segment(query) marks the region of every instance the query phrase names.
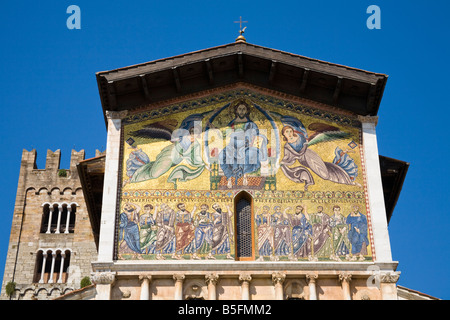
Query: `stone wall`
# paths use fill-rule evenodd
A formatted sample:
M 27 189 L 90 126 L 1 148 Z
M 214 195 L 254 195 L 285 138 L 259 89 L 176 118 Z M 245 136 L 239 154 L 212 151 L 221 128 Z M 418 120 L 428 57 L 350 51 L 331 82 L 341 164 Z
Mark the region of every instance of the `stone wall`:
M 51 299 L 76 289 L 80 288 L 80 279 L 91 274 L 91 261 L 96 260 L 97 250 L 94 241 L 87 210 L 76 167 L 78 162 L 84 160 L 84 150 L 78 152 L 72 151 L 69 169 L 60 169 L 60 149 L 54 152 L 47 150 L 45 169 L 37 169 L 36 164 L 36 150 L 29 151 L 23 150 L 20 172 L 9 246 L 7 256 L 1 294 L 1 300 L 9 299 L 5 292 L 5 287 L 8 282 L 12 281 L 16 283 L 16 290 L 10 299 Z M 70 262 L 69 267 L 61 278 L 62 283 L 58 283 L 60 270 L 53 269 L 54 283 L 48 283 L 47 278 L 43 283 L 39 283 L 40 277 L 36 273 L 42 263 L 39 259 L 38 254 L 49 253 L 47 259 L 52 259 L 51 253 L 68 253 L 66 259 L 70 252 Z M 73 205 L 71 215 L 75 215 L 75 225 L 73 233 L 65 233 L 66 221 L 59 221 L 61 233 L 57 233 L 53 229 L 49 234 L 42 230 L 43 217 L 45 204 L 56 208 L 54 214 L 58 215 L 58 208 Z

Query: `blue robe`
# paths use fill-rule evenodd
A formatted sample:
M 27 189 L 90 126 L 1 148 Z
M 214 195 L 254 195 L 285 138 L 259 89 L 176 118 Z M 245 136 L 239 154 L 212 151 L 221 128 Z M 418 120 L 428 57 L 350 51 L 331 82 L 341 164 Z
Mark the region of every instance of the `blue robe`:
M 198 225 L 195 230 L 195 247 L 198 253 L 206 253 L 210 251 L 212 235 L 212 230 L 213 226 L 211 222 L 211 214 L 208 212 L 203 213 L 201 211 L 197 216 Z
M 312 236 L 312 226 L 308 221 L 303 213 L 299 215 L 294 215 L 292 218 L 292 224 L 293 226 L 292 231 L 293 253 L 296 256 L 307 257 L 307 250 L 301 250 L 308 240 L 309 240 L 309 236 Z
M 126 213 L 120 213 L 120 231 L 119 240 L 125 240 L 125 241 L 130 249 L 140 254 L 142 253 L 140 245 L 140 241 L 139 226 L 135 223 L 133 221 L 129 221 Z
M 150 160 L 147 154 L 142 151 L 141 149 L 138 149 L 131 152 L 127 161 L 126 162 L 127 176 L 131 178 L 136 171 L 138 169 L 144 165 L 150 162 Z
M 259 129 L 255 123 L 248 119 L 248 121 L 243 123 L 238 123 L 235 118 L 228 125 L 233 131 L 230 136 L 230 143 L 219 153 L 219 159 L 220 165 L 227 179 L 234 177 L 235 179 L 235 184 L 237 184 L 237 180 L 245 174 L 257 171 L 261 165 L 261 161 L 267 160 L 267 139 L 263 136 L 259 134 Z M 262 145 L 258 148 L 250 145 L 253 141 L 257 137 L 262 139 Z
M 348 154 L 342 152 L 342 150 L 338 147 L 336 147 L 335 152 L 335 158 L 333 159 L 333 163 L 337 165 L 346 171 L 352 181 L 356 181 L 355 180 L 358 174 L 358 167 L 355 162 L 352 158 L 348 156 Z
M 271 215 L 271 220 L 274 232 L 274 254 L 277 256 L 287 256 L 291 253 L 292 237 L 290 221 L 286 217 L 280 216 L 279 217 L 276 213 Z
M 351 254 L 357 254 L 361 252 L 363 244 L 368 245 L 369 243 L 367 236 L 367 219 L 365 215 L 359 212 L 359 216 L 352 216 L 351 214 L 347 216 L 346 222 L 349 226 L 348 238 L 351 244 Z M 359 228 L 359 232 L 354 229 Z

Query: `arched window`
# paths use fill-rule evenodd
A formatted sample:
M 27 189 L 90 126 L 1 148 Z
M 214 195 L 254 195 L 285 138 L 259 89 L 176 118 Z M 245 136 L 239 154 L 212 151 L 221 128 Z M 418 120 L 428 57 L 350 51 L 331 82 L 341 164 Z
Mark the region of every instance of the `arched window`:
M 43 210 L 41 224 L 40 232 L 43 233 L 57 233 L 58 218 L 60 213 L 59 206 L 58 204 L 52 204 L 47 203 L 43 204 Z
M 53 204 L 51 208 L 51 212 L 49 220 L 49 224 L 50 226 L 48 231 L 46 232 L 49 233 L 56 233 L 58 229 L 57 228 L 59 213 L 60 213 L 59 206 L 58 204 Z
M 65 233 L 74 233 L 76 217 L 76 206 L 75 204 L 71 204 L 69 207 L 70 212 L 68 213 L 68 217 L 66 223 Z
M 60 218 L 59 229 L 59 233 L 74 233 L 75 224 L 76 210 L 76 206 L 75 204 L 67 205 L 68 204 L 63 204 L 62 209 L 60 212 L 61 217 Z
M 44 251 L 40 250 L 37 252 L 35 266 L 35 270 L 34 274 L 33 283 L 37 283 L 41 281 L 40 280 L 42 276 L 42 270 L 43 266 L 45 269 L 45 266 L 43 262 L 44 258 L 43 252 Z
M 235 208 L 236 230 L 236 258 L 239 260 L 254 260 L 254 252 L 253 248 L 254 244 L 253 238 L 253 220 L 252 197 L 247 192 L 243 191 L 235 197 Z
M 33 282 L 36 283 L 67 283 L 68 274 L 67 274 L 70 263 L 71 252 L 68 249 L 64 250 L 55 250 L 50 249 L 46 250 L 39 250 L 36 257 L 36 261 L 35 272 Z
M 63 204 L 59 212 L 60 217 L 59 218 L 59 222 L 57 225 L 58 232 L 56 233 L 64 233 L 64 232 L 66 228 L 66 224 L 68 216 L 68 212 L 70 209 L 67 204 Z
M 49 220 L 50 212 L 50 205 L 48 204 L 44 204 L 43 207 L 43 211 L 41 223 L 41 227 L 40 232 L 42 233 L 46 233 L 48 229 Z
M 61 205 L 57 203 L 53 204 L 45 203 L 43 206 L 43 211 L 40 232 L 43 233 L 74 233 L 75 224 L 76 218 L 76 209 L 77 205 L 73 203 L 69 205 L 65 203 Z

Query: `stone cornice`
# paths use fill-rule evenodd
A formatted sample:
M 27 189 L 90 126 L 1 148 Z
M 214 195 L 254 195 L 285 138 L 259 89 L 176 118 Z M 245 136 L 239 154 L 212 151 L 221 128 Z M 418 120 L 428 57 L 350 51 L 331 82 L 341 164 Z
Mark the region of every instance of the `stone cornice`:
M 162 277 L 171 276 L 176 273 L 182 273 L 187 276 L 194 275 L 215 273 L 221 277 L 233 277 L 242 273 L 248 273 L 252 275 L 252 278 L 262 277 L 267 275 L 267 270 L 274 272 L 285 272 L 287 276 L 305 276 L 313 272 L 320 277 L 338 277 L 340 272 L 347 272 L 352 274 L 352 278 L 365 277 L 373 275 L 373 267 L 375 266 L 381 273 L 386 272 L 395 272 L 398 262 L 320 262 L 293 262 L 289 261 L 277 262 L 242 261 L 238 262 L 234 261 L 206 261 L 189 260 L 181 262 L 177 261 L 149 261 L 137 260 L 135 261 L 119 261 L 111 263 L 92 262 L 93 271 L 100 270 L 108 270 L 117 272 L 117 277 L 134 275 L 138 276 L 144 273 Z

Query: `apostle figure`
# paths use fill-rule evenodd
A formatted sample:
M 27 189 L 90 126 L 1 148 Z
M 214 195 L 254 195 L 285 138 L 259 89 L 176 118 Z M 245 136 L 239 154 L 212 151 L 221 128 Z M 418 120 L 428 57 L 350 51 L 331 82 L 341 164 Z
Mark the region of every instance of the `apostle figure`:
M 258 250 L 259 256 L 258 261 L 264 261 L 264 257 L 268 257 L 272 260 L 274 260 L 274 249 L 273 251 L 274 246 L 273 231 L 271 223 L 270 206 L 264 206 L 261 213 L 256 215 L 256 222 L 258 237 Z
M 332 254 L 330 258 L 333 260 L 340 261 L 340 256 L 348 256 L 350 248 L 350 243 L 348 237 L 348 226 L 345 218 L 341 212 L 340 206 L 336 205 L 333 208 L 333 214 L 330 218 L 330 223 L 332 236 L 333 250 Z
M 207 254 L 206 259 L 216 259 L 211 255 L 212 235 L 213 228 L 212 221 L 212 214 L 208 210 L 209 208 L 207 204 L 202 204 L 200 208 L 200 212 L 196 215 L 194 219 L 195 233 L 195 244 L 197 256 L 200 254 Z
M 155 245 L 157 234 L 157 228 L 155 219 L 154 215 L 156 214 L 156 208 L 154 213 L 152 213 L 153 207 L 151 204 L 147 204 L 143 207 L 144 213 L 140 217 L 140 246 L 144 253 L 149 254 L 153 254 L 155 250 Z
M 227 208 L 227 212 L 222 211 L 221 207 L 216 203 L 212 207 L 214 210 L 213 218 L 212 241 L 212 245 L 211 252 L 213 255 L 222 254 L 226 254 L 226 259 L 234 259 L 231 256 L 231 243 L 233 234 L 231 226 L 231 221 L 232 213 L 228 205 Z
M 293 255 L 297 258 L 304 257 L 306 258 L 308 255 L 307 247 L 308 249 L 308 243 L 312 237 L 312 227 L 309 221 L 309 217 L 306 211 L 306 207 L 299 205 L 295 207 L 295 213 L 292 217 L 291 222 L 293 227 L 292 228 Z
M 176 206 L 179 210 L 176 214 L 176 223 L 175 227 L 176 237 L 176 252 L 175 259 L 181 259 L 181 254 L 192 254 L 191 257 L 193 259 L 199 259 L 195 251 L 195 228 L 193 224 L 193 219 L 192 217 L 195 213 L 196 207 L 194 206 L 192 213 L 186 210 L 186 207 L 184 203 L 180 203 Z
M 311 248 L 310 252 L 312 260 L 317 260 L 318 257 L 329 257 L 332 253 L 331 236 L 330 238 L 331 233 L 330 218 L 327 214 L 323 212 L 323 207 L 318 205 L 317 209 L 317 213 L 310 215 L 310 221 L 312 228 L 313 239 L 311 242 Z
M 281 206 L 275 206 L 274 208 L 275 212 L 271 215 L 271 220 L 274 236 L 274 248 L 275 260 L 279 260 L 279 256 L 288 256 L 291 258 L 293 257 L 291 250 L 292 242 L 291 223 L 290 218 L 286 211 L 291 208 L 286 208 L 284 212 L 281 212 Z
M 123 210 L 120 215 L 119 232 L 119 241 L 122 241 L 120 253 L 124 253 L 127 251 L 123 247 L 124 243 L 132 250 L 135 256 L 142 253 L 140 245 L 139 222 L 139 216 L 138 212 L 140 208 L 135 205 L 130 203 L 125 203 L 123 206 Z
M 369 243 L 367 236 L 367 229 L 368 225 L 366 216 L 360 212 L 360 209 L 358 205 L 354 205 L 352 208 L 352 212 L 347 216 L 346 223 L 349 225 L 348 238 L 351 244 L 351 250 L 352 260 L 356 260 L 359 256 L 359 261 L 364 261 L 364 257 L 367 253 L 367 247 Z
M 176 217 L 175 211 L 166 204 L 161 204 L 159 212 L 157 210 L 156 224 L 158 228 L 157 238 L 155 244 L 155 251 L 157 254 L 156 259 L 160 260 L 165 259 L 162 254 L 172 254 L 172 258 L 176 259 L 175 252 L 175 248 L 176 242 L 174 226 Z

